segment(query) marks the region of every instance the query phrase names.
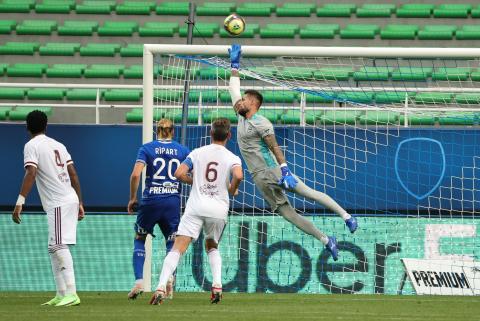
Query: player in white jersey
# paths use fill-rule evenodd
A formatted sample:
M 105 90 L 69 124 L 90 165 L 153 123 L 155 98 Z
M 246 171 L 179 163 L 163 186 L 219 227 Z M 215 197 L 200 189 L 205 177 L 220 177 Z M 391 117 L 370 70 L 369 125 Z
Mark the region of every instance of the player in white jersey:
M 187 249 L 192 240 L 196 240 L 203 228 L 205 236 L 205 247 L 207 252 L 212 274 L 212 286 L 211 303 L 219 303 L 222 293 L 221 270 L 222 260 L 217 248 L 227 221 L 229 206 L 229 195 L 235 195 L 243 176 L 240 158 L 229 151 L 225 146 L 231 136 L 229 119 L 221 118 L 213 122 L 211 132 L 212 144 L 193 150 L 175 172 L 175 176 L 184 183 L 193 184 L 184 214 L 181 219 L 173 247 L 165 258 L 159 280 L 158 286 L 149 304 L 158 305 L 166 298 L 166 286 L 169 278 L 178 266 L 180 258 Z
M 76 233 L 77 221 L 84 219 L 84 213 L 79 180 L 70 155 L 64 145 L 45 135 L 48 118 L 45 113 L 35 110 L 27 115 L 27 128 L 31 136 L 30 141 L 24 146 L 24 166 L 26 171 L 18 198 L 12 216 L 14 222 L 20 225 L 22 208 L 33 185 L 36 181 L 43 209 L 47 213 L 48 229 L 48 248 L 57 291 L 55 297 L 42 305 L 59 306 L 71 306 L 80 304 L 80 300 L 76 292 L 73 262 L 69 246 L 76 244 Z

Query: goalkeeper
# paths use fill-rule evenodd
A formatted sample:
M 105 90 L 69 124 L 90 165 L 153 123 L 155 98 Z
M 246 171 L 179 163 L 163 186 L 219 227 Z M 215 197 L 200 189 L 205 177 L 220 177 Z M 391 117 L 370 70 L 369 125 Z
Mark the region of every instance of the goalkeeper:
M 257 113 L 263 101 L 262 95 L 257 90 L 246 90 L 243 97 L 241 95 L 239 74 L 238 70 L 240 66 L 241 46 L 234 43 L 229 50 L 232 70 L 229 89 L 234 109 L 238 116 L 237 138 L 240 151 L 256 185 L 262 193 L 266 201 L 270 204 L 272 211 L 276 211 L 287 220 L 306 233 L 320 240 L 331 254 L 334 260 L 338 260 L 338 250 L 335 236 L 328 236 L 316 228 L 312 222 L 296 212 L 289 202 L 284 190 L 294 192 L 325 206 L 342 217 L 351 233 L 355 232 L 358 226 L 356 219 L 348 213 L 330 197 L 323 193 L 313 190 L 292 174 L 286 163 L 284 155 L 276 140 L 272 124 L 268 119 Z

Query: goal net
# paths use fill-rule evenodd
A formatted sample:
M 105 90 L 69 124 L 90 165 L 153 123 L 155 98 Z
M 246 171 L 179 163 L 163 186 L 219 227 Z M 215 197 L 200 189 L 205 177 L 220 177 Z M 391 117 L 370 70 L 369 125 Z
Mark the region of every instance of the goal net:
M 247 171 L 238 196 L 232 199 L 229 221 L 220 244 L 223 266 L 222 276 L 225 290 L 247 292 L 365 293 L 396 294 L 405 271 L 401 258 L 445 260 L 460 268 L 468 266 L 469 286 L 458 283 L 467 294 L 479 294 L 480 274 L 478 270 L 480 252 L 479 221 L 476 215 L 480 199 L 478 188 L 480 176 L 480 80 L 479 51 L 475 49 L 324 48 L 289 47 L 243 47 L 240 72 L 242 89 L 257 89 L 265 100 L 259 112 L 274 124 L 276 137 L 285 155 L 290 169 L 309 186 L 330 196 L 359 220 L 359 230 L 351 235 L 340 218 L 314 202 L 294 194 L 288 194 L 292 206 L 327 234 L 337 236 L 340 250 L 339 260 L 335 263 L 320 242 L 299 230 L 272 211 L 256 187 Z M 149 50 L 144 58 L 144 140 L 151 140 L 154 121 L 162 117 L 171 118 L 180 126 L 184 101 L 189 100 L 185 143 L 192 149 L 209 143 L 209 124 L 218 117 L 228 117 L 234 125 L 237 121 L 228 90 L 230 67 L 226 46 L 205 46 L 145 45 Z M 177 290 L 186 291 L 210 290 L 211 277 L 201 238 L 194 244 L 183 258 L 177 273 Z M 156 240 L 153 247 L 152 282 L 156 283 L 164 255 L 162 240 Z M 234 126 L 233 136 L 227 147 L 240 156 Z M 435 285 L 435 270 L 425 276 L 433 289 Z M 412 284 L 407 282 L 403 292 L 413 293 Z

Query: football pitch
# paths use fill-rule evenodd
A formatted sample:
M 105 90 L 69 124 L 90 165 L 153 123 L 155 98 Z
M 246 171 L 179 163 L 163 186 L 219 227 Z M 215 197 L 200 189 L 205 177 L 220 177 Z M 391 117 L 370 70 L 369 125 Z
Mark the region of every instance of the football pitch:
M 225 293 L 223 301 L 216 305 L 209 304 L 209 293 L 176 293 L 174 299 L 157 306 L 147 305 L 151 294 L 145 294 L 135 301 L 128 301 L 124 292 L 79 292 L 83 304 L 75 307 L 49 307 L 39 305 L 49 299 L 54 294 L 43 292 L 0 292 L 0 312 L 1 320 L 13 321 L 18 320 L 75 320 L 96 321 L 111 320 L 115 321 L 184 320 L 226 320 L 230 321 L 241 320 L 353 320 L 357 321 L 370 320 L 422 320 L 441 321 L 480 320 L 480 297 L 438 296 L 399 296 L 377 295 L 325 295 L 303 294 L 243 294 Z

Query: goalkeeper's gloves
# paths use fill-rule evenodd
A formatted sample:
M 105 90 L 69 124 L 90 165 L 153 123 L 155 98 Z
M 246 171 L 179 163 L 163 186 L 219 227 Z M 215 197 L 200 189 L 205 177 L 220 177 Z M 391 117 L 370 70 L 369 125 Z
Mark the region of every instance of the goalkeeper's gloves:
M 287 189 L 293 189 L 297 186 L 297 181 L 295 177 L 293 176 L 286 163 L 284 163 L 280 165 L 282 176 L 282 178 L 277 183 Z
M 240 67 L 241 47 L 241 45 L 237 44 L 232 44 L 231 48 L 228 49 L 228 51 L 230 56 L 231 64 L 231 68 L 233 69 L 237 69 L 237 71 Z

